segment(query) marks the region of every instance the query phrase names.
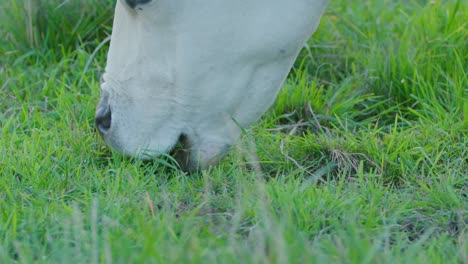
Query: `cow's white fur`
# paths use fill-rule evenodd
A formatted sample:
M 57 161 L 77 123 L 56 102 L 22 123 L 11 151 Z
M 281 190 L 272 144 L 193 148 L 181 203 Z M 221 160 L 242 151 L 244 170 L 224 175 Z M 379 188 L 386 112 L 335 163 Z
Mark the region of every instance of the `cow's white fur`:
M 215 163 L 240 135 L 240 127 L 245 127 L 256 121 L 272 103 L 286 76 L 304 43 L 316 28 L 327 1 L 319 0 L 155 0 L 132 9 L 122 0 L 117 3 L 108 59 L 100 96 L 106 97 L 112 111 L 112 121 L 110 131 L 103 137 L 108 144 L 117 151 L 142 158 L 156 156 L 171 150 L 183 133 L 192 147 L 185 165 L 187 169 L 200 168 Z

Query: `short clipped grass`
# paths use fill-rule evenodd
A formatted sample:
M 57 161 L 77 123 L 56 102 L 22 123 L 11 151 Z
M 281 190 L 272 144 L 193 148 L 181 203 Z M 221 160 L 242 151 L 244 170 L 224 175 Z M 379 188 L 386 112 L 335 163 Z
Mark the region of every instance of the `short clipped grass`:
M 468 43 L 468 5 L 463 1 L 369 1 L 332 0 L 318 30 L 301 54 L 275 104 L 256 125 L 246 130 L 243 138 L 218 166 L 194 175 L 183 174 L 166 158 L 147 163 L 124 158 L 108 150 L 93 131 L 93 115 L 98 96 L 99 79 L 104 67 L 114 1 L 3 0 L 0 8 L 0 263 L 464 263 L 468 263 L 467 242 L 468 206 L 468 101 L 467 97 Z

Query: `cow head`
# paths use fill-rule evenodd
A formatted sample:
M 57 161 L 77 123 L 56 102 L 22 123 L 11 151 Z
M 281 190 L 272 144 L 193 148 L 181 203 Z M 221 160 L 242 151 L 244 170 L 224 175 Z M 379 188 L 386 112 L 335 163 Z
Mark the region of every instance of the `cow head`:
M 326 4 L 326 0 L 243 0 L 231 1 L 209 0 L 119 0 L 117 3 L 109 52 L 101 90 L 101 99 L 96 111 L 96 126 L 106 143 L 115 150 L 131 156 L 148 159 L 173 151 L 180 165 L 187 170 L 202 168 L 217 162 L 240 135 L 241 129 L 256 121 L 272 103 L 303 44 L 314 31 Z M 182 146 L 174 152 L 175 145 Z

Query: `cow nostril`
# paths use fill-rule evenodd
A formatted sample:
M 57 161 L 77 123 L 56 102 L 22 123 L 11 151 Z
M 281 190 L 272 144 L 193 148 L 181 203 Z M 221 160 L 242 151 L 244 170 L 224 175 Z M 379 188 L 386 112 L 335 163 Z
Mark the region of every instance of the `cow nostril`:
M 95 121 L 96 127 L 101 134 L 103 135 L 107 133 L 111 127 L 111 110 L 109 106 L 105 106 L 107 107 L 102 107 L 97 109 L 95 117 Z

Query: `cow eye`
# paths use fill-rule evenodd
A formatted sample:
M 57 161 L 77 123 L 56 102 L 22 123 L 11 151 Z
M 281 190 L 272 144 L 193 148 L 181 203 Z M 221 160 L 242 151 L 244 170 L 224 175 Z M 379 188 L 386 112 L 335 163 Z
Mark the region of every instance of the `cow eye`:
M 138 6 L 146 4 L 152 1 L 153 0 L 125 0 L 126 4 L 131 8 L 134 9 Z

